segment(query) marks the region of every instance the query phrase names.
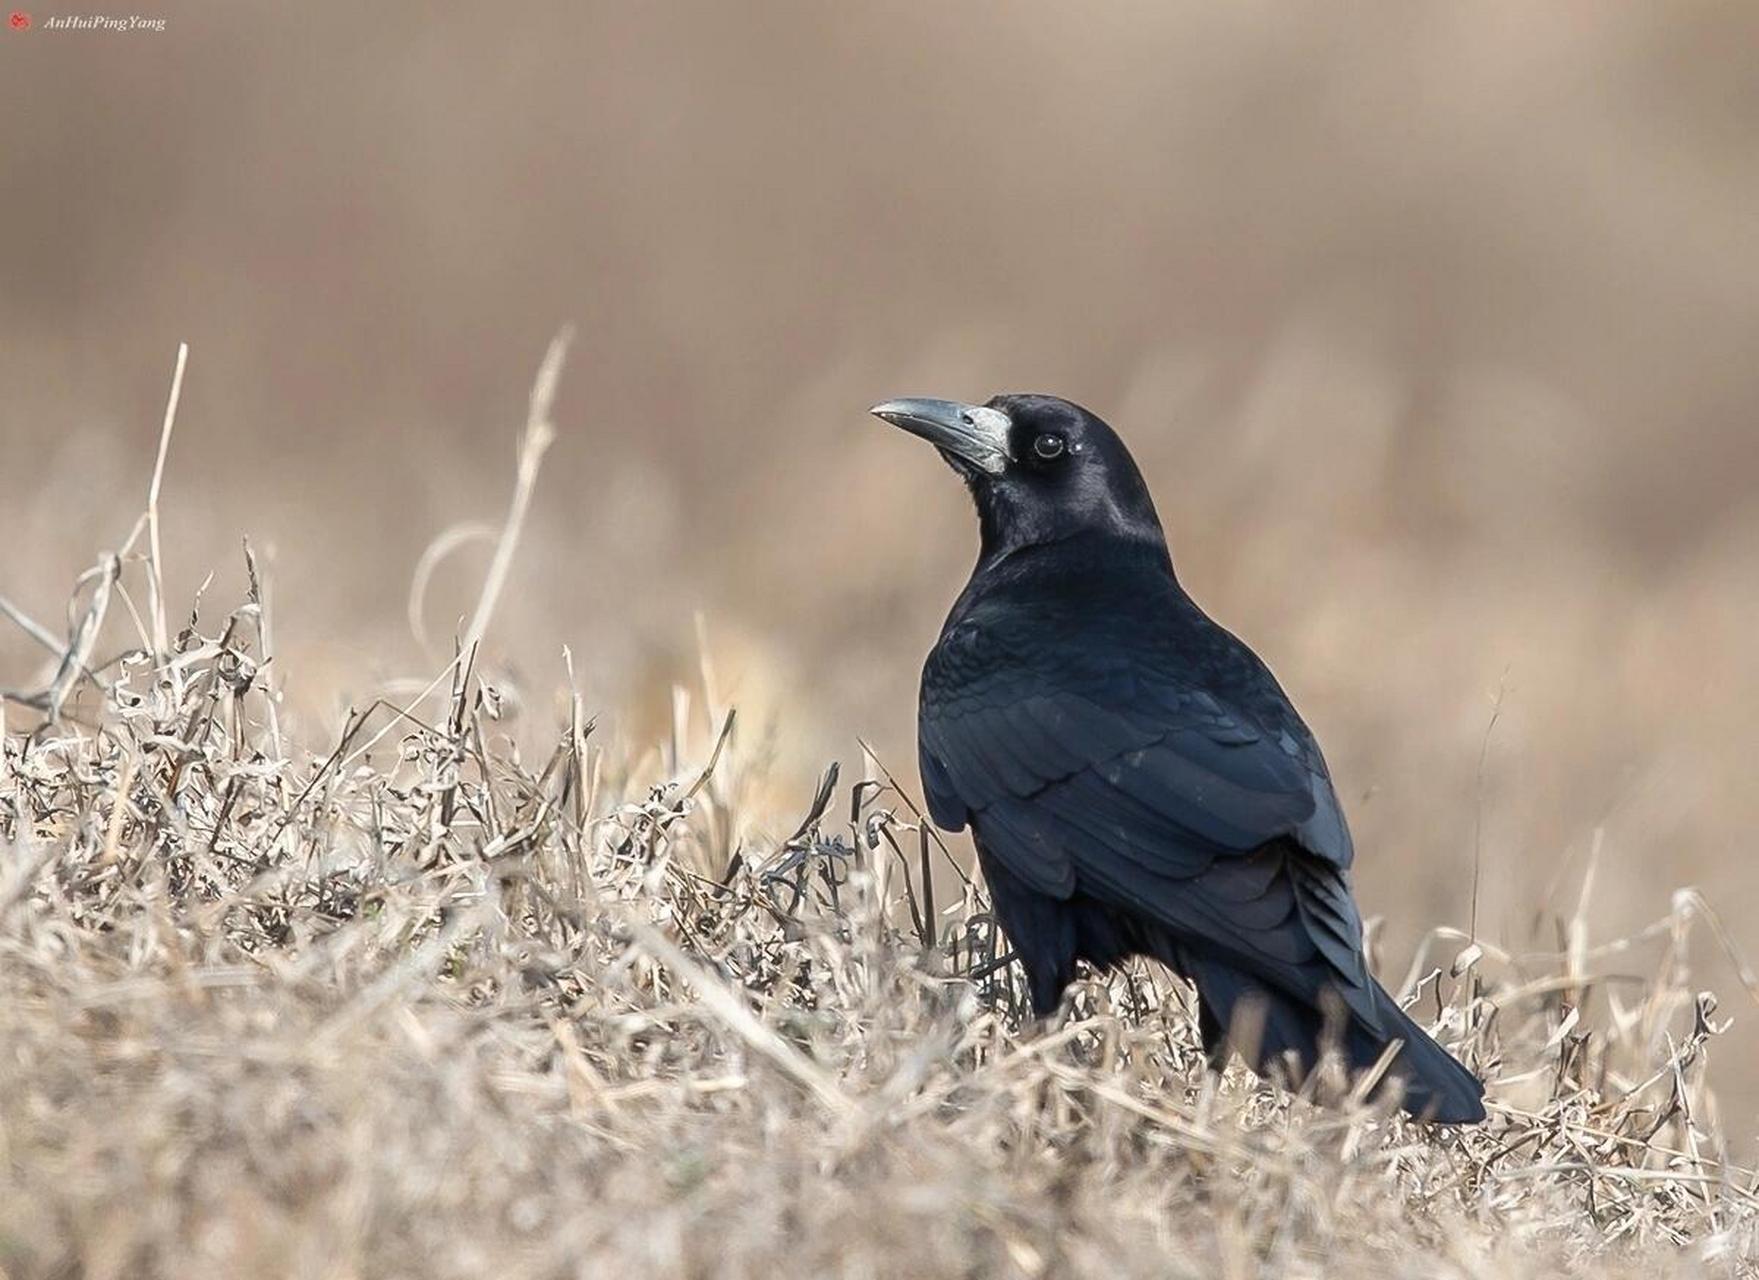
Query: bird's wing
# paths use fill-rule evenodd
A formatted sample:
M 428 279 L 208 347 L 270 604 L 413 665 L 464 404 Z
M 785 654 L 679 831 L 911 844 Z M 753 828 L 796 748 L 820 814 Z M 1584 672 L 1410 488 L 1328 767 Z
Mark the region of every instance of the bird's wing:
M 1046 645 L 1039 619 L 978 614 L 946 633 L 925 668 L 919 729 L 922 770 L 932 814 L 945 827 L 973 825 L 984 850 L 1037 891 L 1064 899 L 1079 891 L 1158 921 L 1181 938 L 1233 956 L 1272 977 L 1299 974 L 1305 985 L 1316 956 L 1350 989 L 1367 984 L 1359 919 L 1349 887 L 1350 839 L 1323 759 L 1276 683 L 1245 647 L 1218 628 L 1183 636 L 1179 651 L 1141 635 L 1084 634 L 1080 644 Z

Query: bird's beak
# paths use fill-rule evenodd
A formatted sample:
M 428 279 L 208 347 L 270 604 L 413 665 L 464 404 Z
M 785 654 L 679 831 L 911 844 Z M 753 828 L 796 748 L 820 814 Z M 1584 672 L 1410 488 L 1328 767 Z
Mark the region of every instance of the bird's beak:
M 999 409 L 935 399 L 909 398 L 890 401 L 874 406 L 870 411 L 874 416 L 929 441 L 948 455 L 992 475 L 1002 474 L 1011 459 L 1008 444 L 1011 419 Z

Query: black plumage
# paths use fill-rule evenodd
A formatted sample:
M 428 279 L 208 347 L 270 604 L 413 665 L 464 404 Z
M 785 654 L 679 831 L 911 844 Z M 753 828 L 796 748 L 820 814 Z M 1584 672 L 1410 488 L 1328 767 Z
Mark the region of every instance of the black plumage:
M 1409 1019 L 1367 970 L 1351 883 L 1352 840 L 1316 740 L 1267 668 L 1245 644 L 1208 618 L 1179 585 L 1149 492 L 1125 446 L 1102 420 L 1053 396 L 1000 396 L 981 406 L 913 399 L 877 406 L 874 413 L 933 442 L 969 485 L 979 514 L 982 553 L 923 670 L 918 728 L 922 775 L 932 818 L 950 831 L 970 827 L 998 916 L 1025 968 L 1036 1013 L 1054 1011 L 1080 960 L 1105 968 L 1138 953 L 1162 960 L 1196 986 L 1204 1042 L 1218 1058 L 1230 1041 L 1262 1072 L 1275 1065 L 1299 1079 L 1331 1036 L 1353 1069 L 1370 1067 L 1391 1041 L 1403 1042 L 1392 1064 L 1408 1110 L 1441 1122 L 1482 1120 L 1482 1085 Z

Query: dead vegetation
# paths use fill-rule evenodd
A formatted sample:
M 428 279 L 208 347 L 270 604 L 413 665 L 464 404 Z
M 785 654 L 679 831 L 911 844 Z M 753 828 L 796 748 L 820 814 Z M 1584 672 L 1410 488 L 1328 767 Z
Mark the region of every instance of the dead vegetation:
M 42 687 L 12 692 L 0 760 L 0 1273 L 8 1277 L 750 1275 L 1312 1275 L 1753 1274 L 1759 1250 L 1759 1178 L 1733 1161 L 1703 1072 L 1723 1023 L 1686 968 L 1688 934 L 1716 916 L 1690 891 L 1642 935 L 1596 944 L 1578 916 L 1561 922 L 1556 954 L 1512 954 L 1440 929 L 1404 983 L 1422 1020 L 1492 1083 L 1492 1121 L 1472 1131 L 1436 1131 L 1358 1102 L 1325 1109 L 1232 1070 L 1208 1073 L 1183 987 L 1149 966 L 1082 986 L 1059 1027 L 1033 1030 L 982 895 L 877 759 L 851 784 L 832 769 L 794 815 L 746 814 L 748 785 L 761 767 L 711 686 L 682 698 L 674 740 L 648 754 L 604 744 L 576 695 L 548 750 L 527 760 L 499 725 L 500 701 L 478 658 L 500 580 L 491 578 L 469 636 L 425 690 L 351 714 L 338 740 L 308 751 L 280 726 L 270 624 L 254 562 L 242 606 L 174 629 L 160 597 L 156 500 L 136 534 L 83 579 L 64 635 L 7 606 L 54 654 Z M 525 445 L 547 440 L 547 393 L 539 389 Z M 510 557 L 524 497 L 501 534 Z

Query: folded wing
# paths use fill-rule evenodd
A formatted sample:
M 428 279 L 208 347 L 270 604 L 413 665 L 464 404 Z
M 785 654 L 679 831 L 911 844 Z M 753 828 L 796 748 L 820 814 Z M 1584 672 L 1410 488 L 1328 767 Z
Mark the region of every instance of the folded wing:
M 1212 653 L 1196 654 L 1162 654 L 1149 645 L 1099 644 L 1042 656 L 1011 640 L 1043 629 L 988 623 L 980 615 L 944 635 L 924 673 L 920 750 L 931 812 L 946 827 L 973 826 L 987 854 L 1036 891 L 1064 900 L 1078 893 L 1153 921 L 1185 945 L 1234 964 L 1306 1000 L 1331 987 L 1371 1027 L 1381 1021 L 1361 949 L 1361 922 L 1349 888 L 1350 840 L 1324 763 L 1309 734 L 1260 664 L 1222 632 Z M 1230 680 L 1260 697 L 1228 698 Z

